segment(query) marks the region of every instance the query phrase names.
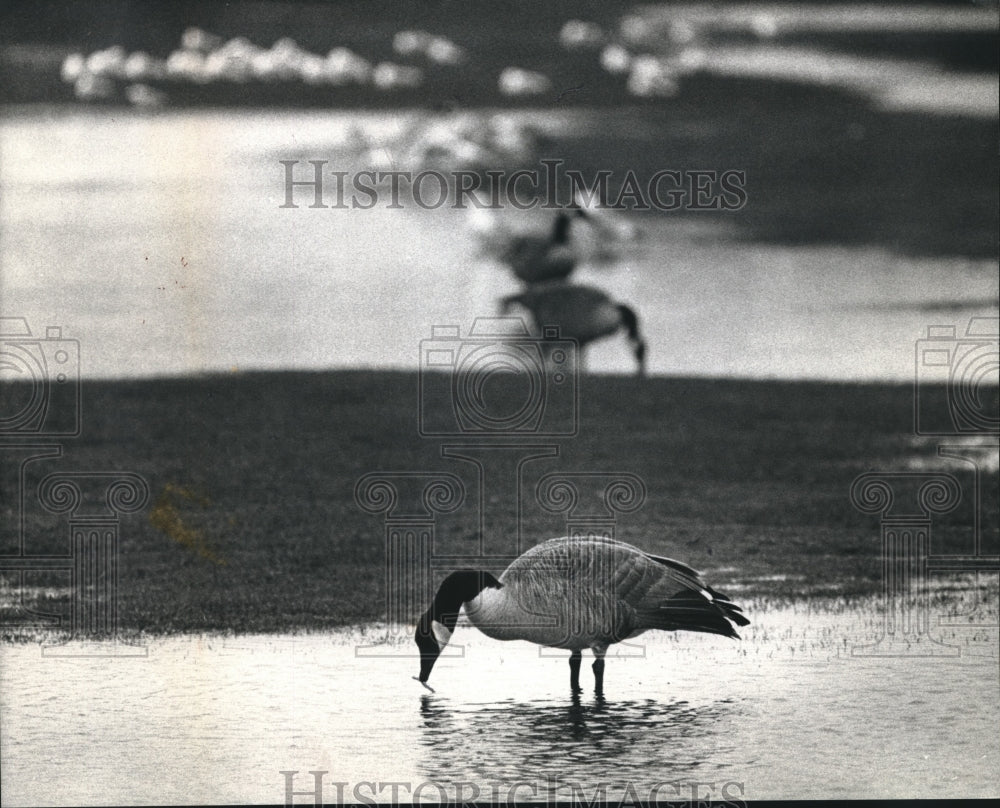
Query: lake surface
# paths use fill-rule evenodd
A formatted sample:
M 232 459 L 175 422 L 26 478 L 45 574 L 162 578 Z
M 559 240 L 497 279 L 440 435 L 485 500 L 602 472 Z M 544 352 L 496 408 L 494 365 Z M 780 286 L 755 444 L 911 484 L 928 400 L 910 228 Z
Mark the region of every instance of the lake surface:
M 387 367 L 413 369 L 435 325 L 458 325 L 465 337 L 475 317 L 495 315 L 499 299 L 519 287 L 505 267 L 478 254 L 475 233 L 464 210 L 415 208 L 358 210 L 284 209 L 284 159 L 323 159 L 348 171 L 371 167 L 358 144 L 389 143 L 418 113 L 177 111 L 149 114 L 128 110 L 26 110 L 0 120 L 0 146 L 4 161 L 0 218 L 1 315 L 27 318 L 36 335 L 52 324 L 81 343 L 81 375 L 94 378 L 282 368 Z M 622 225 L 642 228 L 644 238 L 607 263 L 589 262 L 573 278 L 599 286 L 637 309 L 649 343 L 648 367 L 651 373 L 754 377 L 908 380 L 914 375 L 914 346 L 931 325 L 954 324 L 962 334 L 970 315 L 995 315 L 998 290 L 995 261 L 954 257 L 912 258 L 873 248 L 768 246 L 741 242 L 723 215 L 683 221 L 664 216 L 638 221 L 623 213 Z M 632 372 L 633 362 L 623 337 L 593 345 L 586 362 L 592 371 Z M 557 132 L 602 125 L 604 112 L 513 113 Z
M 877 602 L 746 603 L 752 622 L 739 642 L 706 635 L 646 634 L 607 659 L 605 699 L 594 697 L 588 659 L 581 674 L 585 693 L 576 700 L 568 692 L 566 655 L 521 643 L 499 643 L 461 625 L 431 678 L 432 694 L 410 678 L 419 670 L 408 639 L 387 643 L 387 628 L 376 626 L 316 635 L 149 638 L 138 655 L 113 658 L 44 656 L 37 644 L 0 645 L 0 691 L 3 701 L 0 749 L 4 762 L 4 805 L 283 802 L 288 771 L 293 791 L 313 792 L 318 770 L 326 802 L 390 801 L 394 781 L 401 801 L 448 799 L 591 798 L 602 790 L 616 804 L 631 789 L 639 800 L 676 798 L 755 799 L 863 797 L 1000 797 L 1000 693 L 995 592 L 975 609 L 969 589 L 931 616 L 931 636 L 897 657 L 854 656 L 883 631 Z M 92 653 L 94 646 L 67 646 L 62 652 Z M 925 657 L 942 643 L 952 655 Z M 308 792 L 294 801 L 312 805 Z

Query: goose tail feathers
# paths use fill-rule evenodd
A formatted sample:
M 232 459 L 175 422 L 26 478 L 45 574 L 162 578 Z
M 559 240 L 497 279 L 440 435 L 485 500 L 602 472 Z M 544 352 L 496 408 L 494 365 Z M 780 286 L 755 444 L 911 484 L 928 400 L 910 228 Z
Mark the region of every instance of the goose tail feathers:
M 709 588 L 708 591 L 713 597 L 714 602 L 723 612 L 726 618 L 734 622 L 738 626 L 744 626 L 749 625 L 750 621 L 743 615 L 741 607 L 731 602 L 727 596 Z
M 709 600 L 700 592 L 692 589 L 688 589 L 672 596 L 655 607 L 638 610 L 636 616 L 640 624 L 644 628 L 667 630 L 684 630 L 717 634 L 737 639 L 740 638 L 733 625 L 742 626 L 748 625 L 749 621 L 742 613 L 741 608 L 712 591 L 713 599 Z

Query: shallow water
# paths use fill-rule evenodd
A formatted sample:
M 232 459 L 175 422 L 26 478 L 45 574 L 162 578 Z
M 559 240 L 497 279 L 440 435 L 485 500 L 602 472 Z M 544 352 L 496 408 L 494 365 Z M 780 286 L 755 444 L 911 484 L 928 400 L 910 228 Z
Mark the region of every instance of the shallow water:
M 830 602 L 821 607 L 800 602 L 781 606 L 749 605 L 752 622 L 739 643 L 715 636 L 650 634 L 608 656 L 605 698 L 590 693 L 590 666 L 583 666 L 584 695 L 575 700 L 568 692 L 566 655 L 521 643 L 499 643 L 461 626 L 430 679 L 437 691 L 430 694 L 410 678 L 418 670 L 408 642 L 386 643 L 385 627 L 298 636 L 178 637 L 146 640 L 140 655 L 115 658 L 52 658 L 33 644 L 0 646 L 3 717 L 0 733 L 5 805 L 280 802 L 285 796 L 287 770 L 294 791 L 313 792 L 313 771 L 320 771 L 325 801 L 390 800 L 394 781 L 401 801 L 447 798 L 488 799 L 595 796 L 617 802 L 630 790 L 641 800 L 678 798 L 907 797 L 1000 796 L 1000 695 L 995 601 L 954 628 L 931 621 L 933 638 L 957 650 L 958 656 L 919 657 L 937 644 L 919 641 L 901 656 L 869 657 L 851 655 L 882 632 L 875 602 Z M 61 652 L 92 652 L 94 647 L 68 646 Z
M 503 265 L 480 257 L 466 211 L 420 208 L 341 210 L 280 207 L 285 199 L 283 159 L 329 160 L 328 170 L 372 168 L 359 153 L 359 142 L 390 143 L 417 113 L 173 111 L 152 115 L 122 109 L 109 113 L 83 109 L 50 114 L 28 110 L 0 121 L 0 148 L 4 156 L 0 257 L 4 293 L 0 314 L 27 318 L 37 335 L 48 325 L 63 326 L 63 337 L 81 340 L 81 375 L 94 378 L 276 368 L 385 367 L 414 369 L 435 325 L 458 325 L 465 337 L 476 317 L 496 315 L 499 298 L 519 288 Z M 642 226 L 645 237 L 610 263 L 590 262 L 577 270 L 575 280 L 596 285 L 637 309 L 648 341 L 650 373 L 753 377 L 912 380 L 915 344 L 931 325 L 956 324 L 961 335 L 971 315 L 996 315 L 997 281 L 994 261 L 949 257 L 914 259 L 871 248 L 774 246 L 743 243 L 724 214 L 683 221 L 668 216 L 631 220 L 624 214 L 624 224 Z M 633 361 L 623 337 L 594 345 L 586 359 L 590 371 L 632 372 Z M 603 113 L 522 113 L 555 133 L 602 125 Z

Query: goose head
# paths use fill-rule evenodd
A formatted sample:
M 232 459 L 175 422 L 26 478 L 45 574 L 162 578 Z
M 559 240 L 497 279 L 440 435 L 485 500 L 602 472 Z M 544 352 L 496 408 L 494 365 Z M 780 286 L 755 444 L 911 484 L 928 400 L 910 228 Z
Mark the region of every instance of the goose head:
M 462 604 L 473 600 L 486 588 L 500 589 L 504 585 L 490 573 L 470 570 L 459 570 L 448 575 L 440 586 L 431 606 L 421 617 L 416 629 L 414 637 L 420 653 L 420 673 L 418 679 L 425 686 L 435 663 L 452 636 Z
M 555 245 L 562 245 L 568 243 L 571 224 L 574 219 L 590 220 L 590 216 L 583 207 L 575 206 L 570 206 L 568 213 L 566 209 L 560 209 L 555 218 L 551 235 L 550 242 Z

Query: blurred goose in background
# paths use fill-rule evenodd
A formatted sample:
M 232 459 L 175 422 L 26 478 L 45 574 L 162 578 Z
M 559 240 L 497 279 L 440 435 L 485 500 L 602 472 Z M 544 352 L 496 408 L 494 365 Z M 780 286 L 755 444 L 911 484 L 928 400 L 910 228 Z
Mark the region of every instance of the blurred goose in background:
M 630 69 L 633 56 L 629 50 L 617 42 L 612 42 L 603 48 L 600 54 L 599 59 L 601 67 L 607 72 L 613 75 L 623 75 L 628 73 Z
M 570 242 L 571 225 L 574 218 L 588 219 L 588 214 L 581 208 L 575 208 L 570 211 L 560 209 L 553 222 L 550 232 L 546 234 L 531 234 L 511 235 L 500 247 L 497 256 L 503 263 L 507 264 L 518 278 L 530 284 L 565 278 L 574 270 L 578 261 L 578 253 Z
M 396 33 L 393 39 L 393 49 L 400 56 L 411 58 L 416 57 L 422 57 L 437 65 L 455 66 L 464 62 L 467 57 L 466 51 L 448 38 L 440 35 L 434 35 L 422 30 L 404 30 Z
M 85 66 L 87 71 L 94 76 L 112 78 L 121 78 L 124 74 L 124 69 L 128 54 L 122 46 L 116 45 L 93 52 L 86 59 Z
M 329 51 L 325 60 L 325 72 L 329 83 L 338 86 L 350 84 L 364 84 L 370 80 L 373 68 L 369 61 L 345 47 L 336 47 Z
M 596 693 L 603 693 L 604 656 L 610 645 L 652 630 L 708 632 L 738 639 L 734 626 L 749 625 L 740 607 L 705 583 L 697 572 L 681 562 L 650 554 L 623 542 L 601 538 L 557 538 L 538 544 L 513 561 L 499 579 L 487 572 L 464 570 L 451 573 L 441 584 L 430 607 L 421 618 L 414 636 L 422 657 L 418 681 L 426 686 L 436 660 L 451 638 L 463 606 L 469 621 L 485 635 L 498 640 L 524 640 L 544 646 L 570 650 L 571 690 L 578 694 L 582 649 L 590 648 L 596 657 L 593 666 Z
M 536 96 L 551 92 L 553 87 L 551 79 L 547 76 L 541 73 L 513 66 L 509 66 L 502 71 L 498 79 L 498 89 L 501 94 L 508 97 L 523 97 Z
M 706 54 L 699 44 L 703 38 L 700 24 L 679 14 L 664 15 L 646 10 L 638 10 L 623 17 L 599 54 L 600 65 L 608 74 L 626 77 L 626 89 L 633 96 L 649 98 L 668 98 L 677 95 L 681 89 L 680 82 L 683 77 L 702 68 Z
M 222 39 L 218 36 L 195 26 L 192 26 L 185 29 L 181 36 L 181 40 L 180 45 L 183 50 L 196 51 L 207 54 L 219 48 L 222 44 Z
M 644 375 L 647 345 L 640 332 L 637 315 L 630 307 L 614 301 L 603 291 L 592 286 L 554 282 L 529 287 L 521 292 L 501 299 L 501 311 L 506 314 L 515 306 L 520 306 L 529 311 L 537 329 L 547 326 L 559 326 L 560 337 L 577 340 L 581 350 L 581 365 L 585 346 L 593 341 L 625 331 L 637 364 L 637 375 Z
M 479 253 L 506 264 L 519 279 L 529 284 L 565 279 L 581 264 L 609 264 L 620 260 L 625 253 L 633 251 L 643 238 L 641 229 L 616 211 L 602 207 L 598 199 L 585 200 L 574 194 L 574 200 L 567 208 L 560 208 L 548 229 L 539 230 L 535 211 L 528 220 L 501 214 L 494 210 L 473 207 L 468 210 L 466 224 L 479 244 Z M 572 225 L 576 219 L 582 219 L 587 225 L 583 230 Z
M 593 22 L 576 19 L 571 19 L 564 24 L 560 31 L 559 38 L 560 44 L 567 50 L 594 50 L 603 46 L 607 40 L 607 36 L 600 25 Z
M 497 168 L 501 167 L 522 168 L 537 162 L 544 153 L 553 147 L 554 143 L 545 129 L 514 114 L 506 113 L 496 113 L 487 118 L 481 127 L 482 136 L 479 140 L 497 155 L 497 164 L 490 167 Z
M 386 61 L 378 64 L 373 71 L 372 80 L 375 87 L 381 90 L 395 90 L 403 88 L 417 88 L 424 82 L 424 71 L 419 67 L 398 64 Z
M 456 115 L 443 118 L 431 115 L 416 121 L 401 138 L 405 155 L 404 162 L 422 169 L 434 169 L 443 171 L 482 170 L 491 167 L 494 161 L 493 156 L 481 141 L 482 122 L 475 116 Z
M 166 61 L 155 58 L 143 51 L 138 51 L 129 55 L 124 64 L 123 71 L 125 80 L 132 82 L 143 82 L 151 80 L 161 80 L 166 77 Z

